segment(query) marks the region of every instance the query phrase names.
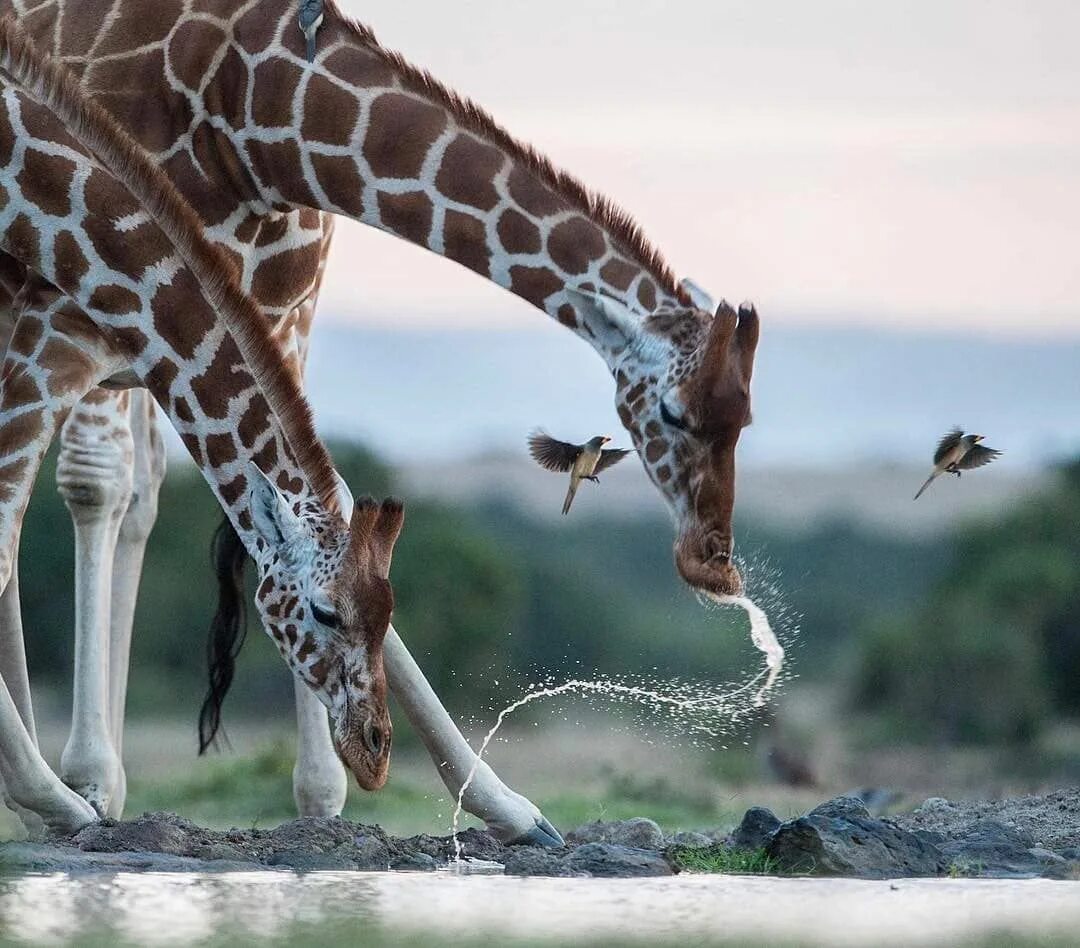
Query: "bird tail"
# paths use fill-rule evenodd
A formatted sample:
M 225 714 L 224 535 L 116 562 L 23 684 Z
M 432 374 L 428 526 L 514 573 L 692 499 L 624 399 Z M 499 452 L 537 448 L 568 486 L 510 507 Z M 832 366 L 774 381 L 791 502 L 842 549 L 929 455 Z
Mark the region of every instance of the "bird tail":
M 578 481 L 573 479 L 572 479 L 566 496 L 562 510 L 563 515 L 568 514 L 575 496 L 578 486 Z
M 915 495 L 914 500 L 918 500 L 919 498 L 936 478 L 938 476 L 938 472 L 934 471 Z

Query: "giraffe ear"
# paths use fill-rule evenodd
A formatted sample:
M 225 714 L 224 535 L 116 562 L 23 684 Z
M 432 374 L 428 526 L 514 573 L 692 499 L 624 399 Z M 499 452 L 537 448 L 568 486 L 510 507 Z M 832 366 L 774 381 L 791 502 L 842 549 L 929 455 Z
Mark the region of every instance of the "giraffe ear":
M 684 290 L 693 305 L 698 309 L 711 314 L 715 313 L 718 304 L 709 293 L 702 288 L 694 281 L 688 278 L 684 278 L 680 283 L 680 287 Z
M 248 478 L 250 486 L 249 502 L 252 520 L 255 530 L 270 548 L 284 555 L 305 536 L 305 532 L 302 523 L 284 496 L 256 465 L 250 464 Z
M 626 345 L 638 335 L 641 319 L 626 304 L 607 296 L 593 292 L 585 292 L 569 287 L 566 292 L 569 300 L 584 323 L 589 326 L 596 338 L 609 345 Z
M 335 475 L 337 486 L 337 495 L 340 513 L 343 519 L 346 523 L 350 523 L 355 505 L 354 497 L 350 489 L 340 474 L 335 470 Z

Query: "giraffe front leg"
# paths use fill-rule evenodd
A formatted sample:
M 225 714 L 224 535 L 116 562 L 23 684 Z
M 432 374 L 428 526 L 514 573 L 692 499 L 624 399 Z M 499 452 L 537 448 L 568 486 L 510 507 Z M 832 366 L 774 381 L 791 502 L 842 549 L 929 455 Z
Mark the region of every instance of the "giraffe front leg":
M 463 809 L 484 821 L 490 833 L 504 843 L 526 843 L 548 847 L 563 846 L 563 840 L 558 831 L 529 800 L 506 786 L 485 762 L 480 761 L 458 729 L 396 632 L 391 625 L 384 640 L 384 660 L 388 682 L 435 763 L 441 778 L 456 802 L 459 792 L 472 771 L 473 777 L 463 799 Z
M 129 413 L 134 450 L 133 481 L 131 499 L 121 521 L 113 564 L 110 614 L 109 673 L 110 734 L 118 762 L 117 779 L 112 790 L 107 813 L 110 818 L 120 819 L 126 798 L 126 773 L 123 764 L 123 734 L 133 621 L 146 544 L 157 517 L 159 492 L 166 472 L 166 452 L 156 420 L 155 403 L 143 389 L 130 391 Z
M 332 742 L 327 710 L 309 688 L 298 680 L 294 680 L 298 733 L 297 757 L 293 772 L 293 787 L 294 799 L 300 816 L 332 817 L 340 815 L 344 807 L 347 793 L 347 775 Z
M 59 294 L 47 292 L 34 293 L 29 289 L 0 373 L 0 588 L 6 588 L 12 575 L 19 534 L 29 497 L 45 452 L 71 408 L 109 368 L 101 359 L 100 340 L 73 338 L 53 327 L 52 317 L 64 314 L 65 301 Z M 5 678 L 0 684 L 0 770 L 9 803 L 36 814 L 49 829 L 70 834 L 97 818 L 93 807 L 63 784 L 44 761 Z M 31 294 L 40 308 L 30 311 Z
M 120 759 L 113 742 L 110 691 L 111 594 L 113 586 L 113 566 L 121 523 L 132 497 L 134 450 L 128 411 L 129 393 L 94 389 L 72 412 L 61 432 L 61 448 L 57 466 L 57 485 L 73 519 L 75 538 L 75 652 L 72 721 L 70 734 L 61 758 L 61 779 L 105 816 L 120 781 Z

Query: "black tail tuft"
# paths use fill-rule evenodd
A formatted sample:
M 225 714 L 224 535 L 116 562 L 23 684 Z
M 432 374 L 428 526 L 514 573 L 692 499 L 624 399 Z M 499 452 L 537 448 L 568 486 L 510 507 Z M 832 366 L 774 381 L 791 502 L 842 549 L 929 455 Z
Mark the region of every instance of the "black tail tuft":
M 225 518 L 215 532 L 211 544 L 211 558 L 218 582 L 218 606 L 210 627 L 207 644 L 207 657 L 209 685 L 199 716 L 199 755 L 213 745 L 219 733 L 224 737 L 221 724 L 222 705 L 234 678 L 236 660 L 247 634 L 247 613 L 244 596 L 244 573 L 247 560 L 247 552 L 229 520 Z

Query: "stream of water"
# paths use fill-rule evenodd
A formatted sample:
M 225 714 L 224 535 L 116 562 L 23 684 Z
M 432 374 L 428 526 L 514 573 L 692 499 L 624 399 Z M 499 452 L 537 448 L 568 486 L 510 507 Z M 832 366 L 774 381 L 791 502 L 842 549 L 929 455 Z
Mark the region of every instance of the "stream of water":
M 784 651 L 763 610 L 747 597 L 711 597 L 717 605 L 732 605 L 743 609 L 749 618 L 751 639 L 755 647 L 765 655 L 765 668 L 747 682 L 737 687 L 724 690 L 708 684 L 683 682 L 678 680 L 646 683 L 606 678 L 596 680 L 574 679 L 555 685 L 550 683 L 536 688 L 500 711 L 495 722 L 482 741 L 473 764 L 458 792 L 451 828 L 455 849 L 455 863 L 461 864 L 462 849 L 459 834 L 465 796 L 490 745 L 508 716 L 535 701 L 567 695 L 592 696 L 606 700 L 641 705 L 661 716 L 684 737 L 719 738 L 739 727 L 759 708 L 763 706 L 776 684 L 783 668 Z

